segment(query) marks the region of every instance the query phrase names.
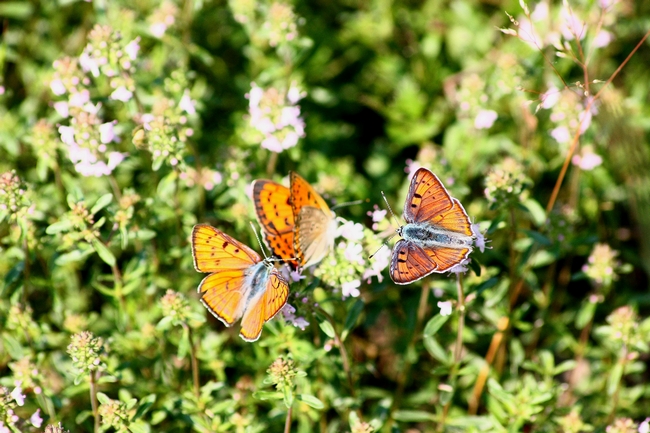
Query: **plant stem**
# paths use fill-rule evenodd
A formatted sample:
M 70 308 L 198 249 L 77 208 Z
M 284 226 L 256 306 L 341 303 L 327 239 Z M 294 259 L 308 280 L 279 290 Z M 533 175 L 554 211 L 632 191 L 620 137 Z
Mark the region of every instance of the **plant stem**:
M 194 391 L 198 403 L 200 396 L 200 388 L 199 375 L 198 362 L 196 354 L 196 347 L 194 343 L 193 338 L 192 329 L 185 323 L 183 323 L 182 326 L 187 329 L 191 351 L 191 364 L 193 381 Z
M 449 380 L 450 385 L 453 387 L 453 393 L 456 393 L 456 380 L 462 355 L 462 334 L 464 329 L 465 315 L 465 300 L 462 277 L 462 274 L 457 273 L 457 283 L 458 309 L 459 315 L 456 341 L 454 349 L 454 363 L 451 370 Z M 444 407 L 440 423 L 439 422 L 438 431 L 443 431 L 447 415 L 453 400 L 453 396 Z
M 627 362 L 628 354 L 628 350 L 627 345 L 624 345 L 620 356 L 617 363 L 621 364 L 621 375 L 616 385 L 616 388 L 612 396 L 612 407 L 607 420 L 607 424 L 611 424 L 614 420 L 616 415 L 616 410 L 618 405 L 620 388 L 622 379 L 625 374 L 625 369 Z
M 128 315 L 126 310 L 126 306 L 122 291 L 123 285 L 122 277 L 120 272 L 116 264 L 111 267 L 114 279 L 114 287 L 115 297 L 118 301 L 119 311 L 121 312 L 124 328 L 128 330 L 129 329 L 128 322 Z
M 293 406 L 290 406 L 288 409 L 286 418 L 285 423 L 284 433 L 289 433 L 291 429 L 291 425 L 292 411 Z
M 334 336 L 335 344 L 339 349 L 341 356 L 342 365 L 347 377 L 348 384 L 350 391 L 350 396 L 355 399 L 356 396 L 352 374 L 349 362 L 348 355 L 343 342 L 340 338 L 340 334 L 336 331 L 335 322 L 331 315 L 321 308 L 317 307 L 319 311 L 326 319 L 331 324 L 334 331 Z
M 97 392 L 96 371 L 90 371 L 90 391 L 91 405 L 94 418 L 94 432 L 98 433 L 100 429 L 100 423 L 98 409 Z

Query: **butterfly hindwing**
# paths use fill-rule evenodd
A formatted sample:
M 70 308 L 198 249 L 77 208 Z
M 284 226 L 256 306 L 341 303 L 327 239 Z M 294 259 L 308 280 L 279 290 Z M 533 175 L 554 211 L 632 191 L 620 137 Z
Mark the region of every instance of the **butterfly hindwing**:
M 436 271 L 436 264 L 421 247 L 411 242 L 401 239 L 395 245 L 393 251 L 390 267 L 390 275 L 394 282 L 398 284 L 407 284 L 418 280 Z
M 210 312 L 223 322 L 227 326 L 231 326 L 242 314 L 242 307 L 241 302 L 243 297 L 245 277 L 244 273 L 240 270 L 230 270 L 213 273 L 204 278 L 199 287 L 202 302 Z
M 290 189 L 270 180 L 256 180 L 253 184 L 253 200 L 258 221 L 262 227 L 265 239 L 274 255 L 288 262 L 293 269 L 299 265 L 295 260 L 290 260 L 296 257 L 294 250 L 294 217 L 291 202 L 291 193 Z
M 265 282 L 267 287 L 264 292 L 255 299 L 250 300 L 253 304 L 247 306 L 246 311 L 241 322 L 241 329 L 240 334 L 243 339 L 250 342 L 255 341 L 259 338 L 264 323 L 274 317 L 287 302 L 289 290 L 287 282 L 281 277 L 276 269 L 273 269 Z
M 432 248 L 424 248 L 423 250 L 436 265 L 434 272 L 439 272 L 439 273 L 447 271 L 464 260 L 468 256 L 472 249 L 470 248 L 459 248 L 437 247 Z

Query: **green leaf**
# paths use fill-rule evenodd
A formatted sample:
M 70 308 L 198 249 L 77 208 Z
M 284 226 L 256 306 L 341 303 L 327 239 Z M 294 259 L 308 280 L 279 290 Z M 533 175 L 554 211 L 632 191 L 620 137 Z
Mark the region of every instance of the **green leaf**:
M 393 413 L 393 417 L 396 421 L 407 422 L 428 422 L 437 420 L 437 416 L 435 414 L 423 411 L 411 410 L 399 410 Z
M 346 318 L 342 338 L 344 340 L 350 330 L 355 326 L 359 316 L 363 310 L 364 306 L 364 302 L 362 300 L 358 299 L 351 307 Z
M 68 220 L 62 220 L 56 222 L 52 224 L 46 228 L 46 233 L 50 235 L 56 234 L 62 232 L 70 230 L 73 226 L 72 222 Z
M 111 400 L 107 395 L 101 392 L 98 392 L 97 395 L 97 400 L 102 404 L 109 404 Z
M 617 362 L 610 371 L 610 375 L 607 381 L 607 395 L 612 396 L 616 391 L 621 380 L 623 373 L 623 365 L 621 362 Z
M 587 300 L 583 304 L 576 316 L 575 323 L 576 328 L 581 330 L 593 319 L 596 309 L 597 303 Z
M 146 423 L 141 420 L 138 420 L 134 422 L 129 423 L 128 430 L 133 433 L 149 433 L 151 430 L 150 426 Z
M 433 357 L 442 363 L 446 365 L 450 364 L 450 359 L 447 352 L 437 341 L 434 336 L 430 335 L 424 335 L 423 341 L 425 348 L 429 353 Z
M 183 331 L 178 347 L 177 355 L 180 359 L 184 359 L 188 353 L 190 349 L 189 332 L 189 328 L 183 326 Z
M 551 242 L 547 237 L 537 231 L 524 229 L 520 231 L 524 233 L 529 237 L 529 238 L 534 240 L 537 243 L 543 246 L 549 246 L 552 244 Z
M 105 207 L 111 203 L 113 199 L 113 194 L 109 193 L 102 196 L 97 200 L 92 208 L 91 207 L 90 213 L 94 215 L 95 214 Z
M 324 409 L 324 405 L 322 401 L 315 397 L 315 396 L 307 394 L 300 394 L 296 396 L 297 400 L 302 402 L 315 409 L 320 409 L 318 410 Z
M 279 400 L 284 398 L 284 394 L 280 392 L 276 391 L 257 391 L 253 393 L 253 397 L 258 399 L 261 400 Z
M 163 410 L 160 410 L 153 412 L 151 418 L 151 425 L 156 425 L 160 423 L 165 420 L 167 416 L 167 412 Z
M 100 241 L 94 238 L 91 243 L 93 247 L 103 261 L 111 267 L 115 266 L 116 262 L 116 258 L 108 248 Z
M 56 265 L 61 266 L 65 265 L 65 264 L 78 262 L 84 259 L 93 253 L 93 249 L 88 248 L 87 250 L 80 250 L 78 249 L 61 255 L 56 258 L 55 263 Z
M 448 320 L 450 316 L 445 316 L 438 314 L 429 320 L 424 328 L 423 335 L 427 336 L 431 336 L 435 335 L 438 331 Z
M 87 418 L 92 417 L 92 411 L 88 410 L 82 410 L 75 418 L 75 423 L 79 425 L 83 423 Z
M 32 15 L 33 7 L 31 3 L 22 1 L 16 1 L 12 2 L 5 2 L 0 5 L 0 17 L 3 17 L 12 19 L 23 20 L 28 18 Z
M 546 219 L 546 213 L 543 207 L 537 201 L 532 198 L 528 198 L 522 202 L 523 207 L 529 212 L 534 222 L 537 226 L 541 226 L 545 223 Z
M 334 339 L 336 335 L 333 327 L 330 322 L 329 322 L 325 320 L 325 321 L 320 322 L 319 325 L 320 329 L 330 338 Z

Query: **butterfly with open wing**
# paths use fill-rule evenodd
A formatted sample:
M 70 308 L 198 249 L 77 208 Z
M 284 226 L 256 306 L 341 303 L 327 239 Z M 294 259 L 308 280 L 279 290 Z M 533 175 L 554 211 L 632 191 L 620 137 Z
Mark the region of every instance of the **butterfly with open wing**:
M 273 261 L 267 258 L 263 260 L 254 250 L 208 224 L 196 224 L 192 230 L 191 243 L 195 269 L 200 272 L 211 273 L 203 279 L 198 288 L 202 302 L 210 312 L 228 327 L 241 317 L 240 335 L 245 341 L 254 342 L 260 337 L 263 325 L 277 314 L 287 302 L 289 287 L 287 282 L 273 265 Z
M 394 245 L 390 267 L 390 276 L 396 284 L 408 284 L 421 279 L 430 274 L 446 272 L 466 259 L 472 251 L 475 237 L 472 231 L 469 217 L 460 202 L 451 196 L 436 175 L 426 168 L 419 168 L 412 178 L 404 208 L 404 218 L 407 223 L 397 229 L 397 234 L 403 237 Z
M 269 180 L 256 180 L 253 184 L 253 200 L 258 221 L 262 227 L 267 243 L 275 255 L 286 261 L 295 269 L 299 266 L 305 268 L 318 263 L 333 249 L 337 226 L 336 215 L 330 209 L 325 201 L 304 178 L 294 172 L 290 172 L 290 187 L 288 188 Z

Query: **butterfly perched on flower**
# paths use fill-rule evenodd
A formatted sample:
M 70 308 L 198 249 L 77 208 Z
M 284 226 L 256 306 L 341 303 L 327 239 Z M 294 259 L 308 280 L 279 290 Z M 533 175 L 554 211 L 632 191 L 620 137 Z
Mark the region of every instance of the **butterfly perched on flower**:
M 251 342 L 258 339 L 262 331 L 263 324 L 275 316 L 286 303 L 289 292 L 288 283 L 274 266 L 272 260 L 261 258 L 254 250 L 208 224 L 196 224 L 192 230 L 191 243 L 195 269 L 200 272 L 211 273 L 200 282 L 198 290 L 201 294 L 201 301 L 211 313 L 227 326 L 231 326 L 237 320 L 241 318 L 240 336 L 245 340 Z
M 409 284 L 435 272 L 440 273 L 447 271 L 464 261 L 473 250 L 474 238 L 469 217 L 459 201 L 451 197 L 437 176 L 425 168 L 420 168 L 415 173 L 411 181 L 404 209 L 404 218 L 407 223 L 396 230 L 402 238 L 394 245 L 390 267 L 390 274 L 393 281 L 398 284 Z
M 299 266 L 308 267 L 321 261 L 333 248 L 337 225 L 336 217 L 325 201 L 306 180 L 294 172 L 290 172 L 290 187 L 288 188 L 269 180 L 256 180 L 253 184 L 253 199 L 258 220 L 262 227 L 266 241 L 275 255 L 286 261 L 295 269 Z

